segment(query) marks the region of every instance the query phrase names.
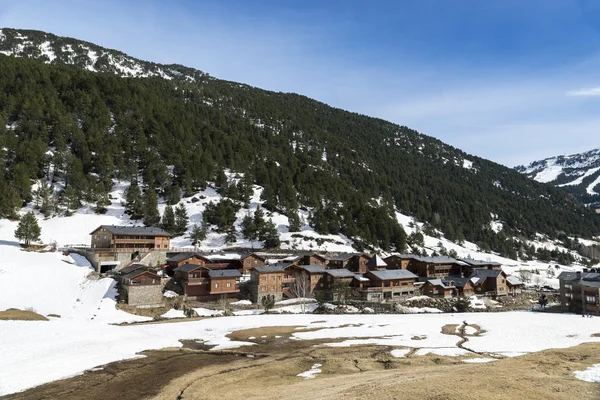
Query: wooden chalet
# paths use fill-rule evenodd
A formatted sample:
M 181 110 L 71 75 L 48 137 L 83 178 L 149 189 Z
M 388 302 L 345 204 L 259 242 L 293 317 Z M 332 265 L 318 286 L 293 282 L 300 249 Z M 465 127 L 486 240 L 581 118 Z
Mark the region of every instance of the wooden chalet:
M 139 250 L 166 250 L 170 248 L 170 234 L 162 229 L 157 227 L 127 226 L 102 225 L 90 233 L 91 237 L 91 245 L 92 249 L 96 249 L 105 250 L 109 249 L 114 250 L 118 249 Z
M 458 261 L 465 263 L 467 265 L 463 265 L 462 273 L 461 276 L 468 277 L 472 275 L 474 269 L 478 268 L 482 268 L 494 270 L 502 270 L 502 264 L 497 262 L 476 260 L 468 258 L 462 258 Z
M 441 279 L 442 282 L 447 285 L 453 285 L 456 289 L 453 293 L 454 296 L 464 297 L 468 297 L 472 296 L 475 292 L 473 282 L 468 278 L 461 277 L 455 276 L 449 276 Z
M 281 261 L 291 263 L 298 265 L 304 265 L 319 266 L 323 269 L 325 269 L 329 261 L 328 257 L 315 253 L 310 253 L 308 254 L 296 255 L 285 258 Z
M 362 253 L 346 253 L 330 258 L 328 264 L 328 268 L 335 269 L 341 269 L 345 268 L 355 273 L 364 274 L 368 269 L 366 264 L 372 258 L 366 254 Z
M 195 252 L 183 252 L 170 257 L 167 260 L 167 264 L 172 270 L 185 264 L 198 265 L 205 265 L 211 263 L 211 260 L 205 256 L 199 253 Z
M 130 305 L 139 306 L 149 306 L 162 304 L 162 292 L 161 277 L 154 272 L 146 269 L 138 269 L 119 277 L 119 295 L 120 299 Z
M 421 288 L 421 293 L 431 297 L 452 298 L 456 291 L 456 287 L 454 285 L 454 281 L 450 280 L 445 282 L 442 279 L 436 278 L 434 279 L 427 279 Z
M 367 301 L 390 301 L 399 300 L 414 295 L 415 291 L 414 284 L 418 277 L 409 271 L 405 270 L 374 270 L 365 272 L 364 277 L 369 281 L 360 283 L 361 290 L 360 290 L 362 298 Z
M 209 279 L 209 275 L 210 269 L 205 267 L 204 265 L 196 264 L 183 264 L 173 270 L 174 274 L 174 279 L 178 282 L 182 289 L 185 296 L 193 298 L 201 298 L 210 294 Z
M 449 257 L 425 257 L 413 255 L 405 255 L 405 258 L 408 259 L 408 264 L 406 269 L 420 277 L 428 277 L 441 278 L 449 275 L 458 276 L 463 276 L 463 267 L 467 264 L 463 262 Z
M 250 274 L 250 270 L 255 267 L 260 267 L 266 265 L 266 260 L 264 257 L 260 256 L 255 253 L 245 253 L 240 256 L 239 263 L 239 269 L 242 274 L 246 275 Z
M 524 284 L 517 277 L 511 275 L 507 276 L 506 281 L 508 289 L 508 293 L 512 295 L 514 295 L 522 293 L 522 291 Z
M 251 275 L 250 285 L 252 298 L 252 301 L 256 303 L 260 303 L 263 297 L 270 296 L 276 301 L 282 300 L 284 291 L 284 281 L 287 286 L 293 281 L 294 277 L 289 270 L 285 270 L 293 264 L 285 263 L 277 263 L 279 264 L 268 265 L 259 267 L 255 267 L 250 271 Z
M 239 287 L 239 282 L 242 275 L 237 269 L 209 270 L 208 275 L 210 282 L 209 287 L 210 295 L 225 295 L 229 296 L 238 294 L 240 292 Z
M 346 269 L 329 269 L 324 271 L 323 282 L 323 292 L 327 299 L 339 301 L 342 301 L 353 294 L 354 288 L 356 286 L 354 283 L 356 276 L 353 272 Z
M 600 272 L 584 272 L 578 271 L 576 272 L 562 272 L 558 277 L 560 284 L 560 294 L 561 306 L 564 311 L 567 311 L 600 316 Z M 598 271 L 596 268 L 594 271 Z
M 374 255 L 374 256 L 370 258 L 366 265 L 369 270 L 384 270 L 389 269 L 389 267 L 387 263 L 378 255 Z
M 501 296 L 508 294 L 507 275 L 501 270 L 493 270 L 485 268 L 475 268 L 470 278 L 470 279 L 473 284 L 474 288 L 476 294 L 483 294 Z
M 401 256 L 403 255 L 394 254 L 383 259 L 387 264 L 388 265 L 388 269 L 407 269 L 410 259 L 406 257 Z

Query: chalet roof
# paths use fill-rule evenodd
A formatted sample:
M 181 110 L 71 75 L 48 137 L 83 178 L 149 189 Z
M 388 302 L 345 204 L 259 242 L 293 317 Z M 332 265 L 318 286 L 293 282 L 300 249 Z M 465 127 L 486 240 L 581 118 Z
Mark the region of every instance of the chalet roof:
M 355 274 L 355 278 L 360 281 L 369 281 L 369 278 L 365 277 L 364 274 Z
M 352 272 L 346 269 L 328 269 L 330 270 L 326 270 L 323 272 L 330 275 L 333 277 L 343 278 L 356 277 L 356 275 Z
M 118 271 L 122 276 L 137 270 L 141 269 L 145 269 L 149 270 L 151 268 L 145 265 L 136 263 L 125 267 L 121 269 Z
M 274 264 L 265 266 L 254 267 L 253 270 L 258 271 L 256 272 L 260 273 L 283 272 L 285 268 L 294 264 L 284 263 L 276 263 L 278 264 Z
M 361 253 L 344 253 L 330 258 L 331 261 L 345 261 L 356 256 L 359 256 L 363 254 Z
M 369 267 L 374 268 L 384 268 L 388 267 L 388 265 L 379 255 L 375 255 L 365 264 Z
M 574 281 L 579 280 L 578 273 L 576 272 L 571 272 L 563 271 L 558 275 L 558 279 L 561 280 L 570 281 Z M 600 281 L 600 273 L 594 273 L 596 272 L 591 273 L 581 272 L 581 279 L 587 281 Z
M 299 266 L 303 269 L 309 273 L 324 273 L 325 271 L 326 270 L 322 267 L 317 265 L 306 265 L 304 266 Z
M 209 271 L 209 276 L 210 278 L 229 277 L 241 277 L 242 275 L 238 270 L 234 269 L 228 269 L 230 270 L 225 269 L 221 269 L 219 270 L 213 270 Z
M 459 258 L 458 260 L 462 261 L 472 266 L 482 266 L 491 265 L 498 266 L 502 266 L 502 264 L 497 262 L 492 261 L 488 261 L 478 260 L 467 258 Z
M 168 262 L 180 262 L 184 260 L 193 256 L 194 256 L 205 259 L 205 260 L 209 260 L 207 257 L 197 252 L 182 252 L 184 253 L 179 253 L 167 259 Z
M 451 281 L 453 281 L 455 287 L 460 288 L 464 287 L 469 281 L 469 278 L 458 277 L 452 276 L 442 277 L 441 279 L 444 284 L 448 284 Z
M 487 278 L 489 277 L 496 278 L 504 272 L 501 270 L 492 270 L 485 268 L 474 268 L 472 276 L 476 276 L 482 278 Z
M 419 278 L 414 274 L 407 270 L 397 269 L 399 270 L 382 270 L 370 271 L 366 273 L 372 275 L 376 277 L 377 279 L 381 280 L 404 279 L 414 279 Z
M 102 225 L 91 233 L 92 234 L 98 230 L 98 229 L 103 228 L 110 232 L 114 234 L 121 235 L 153 236 L 164 236 L 169 237 L 172 235 L 158 227 L 131 226 Z
M 257 254 L 258 253 L 249 252 L 245 252 L 247 253 L 241 253 L 239 258 L 242 260 L 250 256 L 253 256 L 257 258 L 262 260 L 263 262 L 266 261 L 266 258 Z
M 184 264 L 174 269 L 173 271 L 180 272 L 190 272 L 200 268 L 207 268 L 200 265 L 194 264 Z
M 427 263 L 442 264 L 450 264 L 467 265 L 466 262 L 449 257 L 445 256 L 434 256 L 436 257 L 421 256 L 413 254 L 393 254 L 385 259 L 392 257 L 397 257 L 401 259 L 412 259 L 423 262 Z
M 132 279 L 143 274 L 148 273 L 159 279 L 160 279 L 160 276 L 157 274 L 151 271 L 145 270 L 137 270 L 124 275 L 122 275 L 121 278 L 124 279 Z
M 507 277 L 507 283 L 512 286 L 514 286 L 523 285 L 523 284 L 517 277 L 510 275 L 508 276 Z
M 453 285 L 449 285 L 450 281 L 450 280 L 445 282 L 440 279 L 429 279 L 427 282 L 432 285 L 436 286 L 440 286 L 445 289 L 452 289 L 456 287 Z

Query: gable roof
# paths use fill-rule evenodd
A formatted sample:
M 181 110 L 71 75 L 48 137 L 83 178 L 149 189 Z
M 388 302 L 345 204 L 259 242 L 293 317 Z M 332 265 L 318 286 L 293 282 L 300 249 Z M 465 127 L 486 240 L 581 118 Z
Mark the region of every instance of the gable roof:
M 353 272 L 346 269 L 328 269 L 330 270 L 326 270 L 323 272 L 333 277 L 342 278 L 353 278 L 357 276 L 353 273 Z
M 324 273 L 325 271 L 325 269 L 323 267 L 315 265 L 304 265 L 299 267 L 301 267 L 301 268 L 309 273 Z
M 184 264 L 174 269 L 173 271 L 180 272 L 188 272 L 188 273 L 197 269 L 203 268 L 201 269 L 207 269 L 207 268 L 201 265 L 193 264 Z
M 354 257 L 357 256 L 363 255 L 363 253 L 344 253 L 330 258 L 330 261 L 345 261 Z
M 241 277 L 242 275 L 238 270 L 234 269 L 222 269 L 218 270 L 213 270 L 209 271 L 209 276 L 210 278 L 229 277 Z
M 242 260 L 248 257 L 253 256 L 263 261 L 263 262 L 266 261 L 266 258 L 255 253 L 250 252 L 248 253 L 244 253 L 240 254 L 240 260 Z
M 470 280 L 469 278 L 457 277 L 452 276 L 442 277 L 441 279 L 444 284 L 448 284 L 451 281 L 453 281 L 455 287 L 460 288 L 464 287 Z
M 488 278 L 496 278 L 500 275 L 507 275 L 501 270 L 492 270 L 485 268 L 474 268 L 472 273 L 469 279 L 473 282 L 474 286 L 480 286 Z
M 449 285 L 450 281 L 448 281 L 444 282 L 443 280 L 438 278 L 439 279 L 429 279 L 425 282 L 435 286 L 440 286 L 445 289 L 452 289 L 456 287 L 453 285 Z
M 167 259 L 167 262 L 179 262 L 184 261 L 184 260 L 194 256 L 203 259 L 208 262 L 211 260 L 207 258 L 207 257 L 197 252 L 182 252 L 184 253 L 179 253 Z
M 136 277 L 147 273 L 152 275 L 157 278 L 160 279 L 160 276 L 157 274 L 151 271 L 145 270 L 138 270 L 134 271 L 129 273 L 130 274 L 123 275 L 122 274 L 121 279 L 132 279 Z
M 397 270 L 381 270 L 369 271 L 364 275 L 374 275 L 377 279 L 381 280 L 404 279 L 416 279 L 418 276 L 407 270 L 399 269 Z
M 561 280 L 571 281 L 575 281 L 579 279 L 578 274 L 577 272 L 573 272 L 563 271 L 558 275 L 558 279 Z M 581 279 L 587 281 L 593 281 L 600 280 L 600 273 L 598 273 L 592 272 L 594 273 L 586 272 L 580 272 Z
M 127 235 L 150 236 L 162 236 L 169 237 L 172 235 L 158 227 L 132 226 L 102 225 L 89 234 L 95 233 L 98 229 L 103 228 L 110 232 L 114 234 L 121 235 Z
M 384 268 L 388 267 L 388 265 L 379 255 L 375 255 L 365 264 L 369 267 L 374 268 Z
M 478 260 L 467 258 L 459 258 L 458 260 L 462 261 L 472 266 L 482 266 L 487 265 L 502 266 L 502 264 L 497 262 L 492 261 L 488 261 Z
M 130 265 L 123 268 L 118 271 L 122 276 L 130 273 L 134 271 L 142 269 L 150 270 L 152 269 L 148 266 L 141 264 L 136 263 L 131 265 Z
M 282 272 L 284 272 L 284 269 L 295 264 L 285 263 L 276 263 L 278 264 L 274 264 L 265 266 L 261 266 L 252 268 L 252 270 L 254 270 L 260 273 Z

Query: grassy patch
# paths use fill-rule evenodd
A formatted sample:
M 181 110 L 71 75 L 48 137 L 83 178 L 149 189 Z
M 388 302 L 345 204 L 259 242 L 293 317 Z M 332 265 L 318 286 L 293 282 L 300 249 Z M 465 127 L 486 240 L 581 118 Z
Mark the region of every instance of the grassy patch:
M 48 319 L 42 315 L 38 314 L 33 311 L 25 310 L 21 310 L 12 308 L 4 311 L 0 311 L 0 320 L 9 320 L 32 321 L 48 321 Z

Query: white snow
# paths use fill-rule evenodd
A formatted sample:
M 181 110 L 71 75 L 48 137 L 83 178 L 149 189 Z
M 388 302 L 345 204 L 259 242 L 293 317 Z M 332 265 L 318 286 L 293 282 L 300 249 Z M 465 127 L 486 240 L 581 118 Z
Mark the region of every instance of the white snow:
M 168 290 L 163 293 L 163 295 L 164 297 L 169 298 L 174 298 L 179 296 L 180 295 L 175 292 L 170 290 Z
M 238 300 L 240 301 L 232 302 L 231 305 L 252 305 L 252 302 L 249 300 Z
M 473 169 L 473 162 L 469 160 L 465 159 L 463 159 L 463 168 L 468 169 Z
M 204 317 L 219 316 L 223 315 L 224 312 L 221 310 L 213 310 L 205 308 L 193 308 L 193 309 L 199 317 Z
M 586 189 L 586 192 L 591 195 L 595 195 L 600 194 L 600 193 L 597 192 L 593 190 L 595 186 L 599 185 L 600 183 L 600 175 L 591 183 L 590 183 Z
M 421 356 L 431 354 L 442 356 L 460 356 L 471 353 L 468 351 L 460 348 L 454 347 L 447 348 L 423 348 L 416 351 L 415 355 Z
M 464 362 L 469 363 L 487 363 L 495 361 L 497 361 L 497 359 L 491 358 L 470 358 L 468 359 L 461 360 Z
M 477 329 L 471 326 L 466 326 L 464 329 L 465 336 L 466 335 L 473 335 L 477 333 Z
M 312 298 L 292 298 L 285 300 L 279 301 L 274 304 L 279 305 L 289 305 L 303 303 L 301 302 L 308 303 L 316 303 L 316 299 Z
M 576 371 L 572 374 L 577 378 L 583 381 L 590 382 L 600 383 L 600 364 L 595 364 L 583 371 Z
M 541 172 L 537 173 L 533 180 L 535 180 L 542 183 L 546 183 L 551 182 L 557 179 L 559 175 L 563 172 L 563 168 L 561 166 L 551 165 L 542 170 Z
M 311 369 L 307 371 L 301 373 L 296 376 L 301 377 L 305 379 L 313 379 L 317 376 L 315 375 L 318 374 L 322 372 L 320 368 L 323 365 L 318 363 L 313 365 L 312 365 Z
M 399 358 L 404 358 L 409 352 L 410 354 L 411 349 L 405 348 L 401 349 L 395 349 L 391 351 L 391 355 L 394 357 Z
M 162 318 L 172 319 L 175 318 L 184 318 L 186 317 L 183 311 L 184 310 L 178 310 L 172 309 L 161 315 Z
M 592 168 L 588 170 L 582 175 L 576 179 L 570 182 L 564 184 L 558 185 L 556 186 L 572 186 L 581 184 L 585 178 L 589 176 L 594 174 L 600 170 L 600 166 L 596 168 Z

